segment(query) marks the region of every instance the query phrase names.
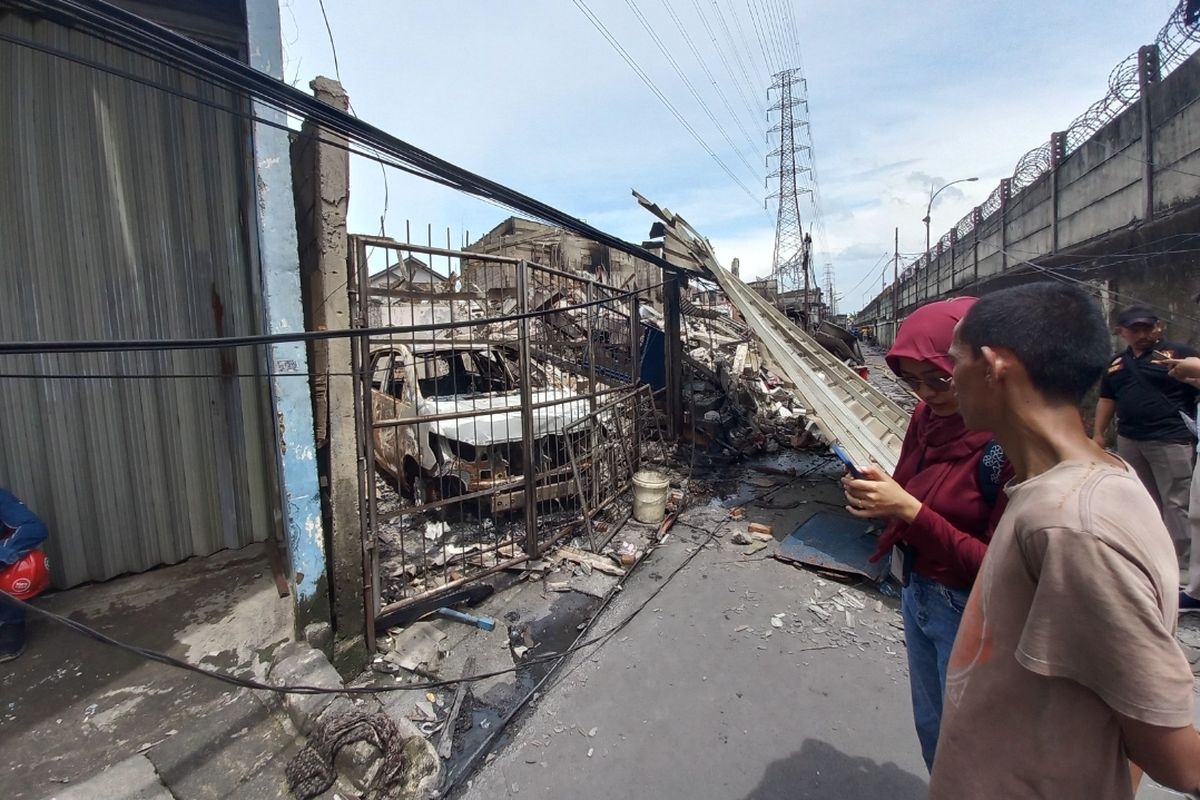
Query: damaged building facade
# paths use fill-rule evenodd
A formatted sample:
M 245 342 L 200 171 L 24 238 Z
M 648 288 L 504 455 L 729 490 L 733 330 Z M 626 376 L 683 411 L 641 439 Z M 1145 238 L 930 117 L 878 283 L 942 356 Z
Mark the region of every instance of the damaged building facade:
M 510 217 L 464 248 L 470 252 L 519 258 L 548 267 L 591 278 L 622 290 L 649 289 L 649 297 L 661 298 L 661 294 L 653 290 L 662 280 L 661 269 L 641 259 L 553 226 L 517 217 Z M 501 288 L 510 289 L 515 287 L 497 285 L 498 279 L 483 261 L 467 259 L 463 267 L 463 277 L 466 285 L 485 291 Z

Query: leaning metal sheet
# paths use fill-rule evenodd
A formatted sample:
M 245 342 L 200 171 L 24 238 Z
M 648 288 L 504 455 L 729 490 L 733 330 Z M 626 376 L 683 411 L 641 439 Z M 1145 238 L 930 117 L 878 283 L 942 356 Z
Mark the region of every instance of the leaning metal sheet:
M 817 512 L 780 543 L 776 556 L 780 560 L 799 563 L 835 572 L 864 576 L 877 583 L 885 579 L 889 569 L 889 558 L 884 558 L 874 565 L 868 561 L 874 552 L 878 541 L 872 522 L 830 512 Z
M 900 407 L 869 384 L 788 319 L 768 301 L 719 264 L 709 244 L 681 217 L 650 202 L 635 192 L 641 205 L 667 225 L 666 234 L 679 254 L 714 277 L 783 375 L 792 385 L 809 412 L 808 417 L 829 442 L 840 442 L 857 464 L 876 463 L 887 472 L 894 472 L 909 417 Z

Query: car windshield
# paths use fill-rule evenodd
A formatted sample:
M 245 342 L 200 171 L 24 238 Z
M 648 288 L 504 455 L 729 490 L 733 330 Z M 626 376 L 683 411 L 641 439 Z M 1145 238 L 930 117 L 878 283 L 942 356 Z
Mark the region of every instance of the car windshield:
M 430 398 L 460 397 L 512 391 L 517 388 L 513 373 L 502 355 L 494 351 L 447 351 L 418 355 L 415 366 L 418 383 L 422 397 Z

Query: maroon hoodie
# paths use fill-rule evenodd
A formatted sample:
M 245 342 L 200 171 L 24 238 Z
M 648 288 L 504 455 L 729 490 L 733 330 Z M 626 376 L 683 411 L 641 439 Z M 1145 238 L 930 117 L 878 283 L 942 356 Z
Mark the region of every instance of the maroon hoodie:
M 883 557 L 896 542 L 905 541 L 914 551 L 913 571 L 951 587 L 967 589 L 972 585 L 1006 501 L 1003 491 L 997 492 L 994 504 L 985 497 L 980 485 L 981 461 L 992 439 L 991 433 L 967 430 L 960 415 L 939 418 L 922 401 L 915 410 L 905 436 L 894 478 L 923 505 L 912 524 L 893 519 L 882 534 L 874 560 Z M 974 297 L 962 297 L 924 305 L 905 320 L 886 359 L 893 371 L 899 373 L 899 358 L 906 357 L 934 364 L 948 374 L 954 369 L 948 353 L 954 327 L 975 301 Z M 999 485 L 1012 477 L 1010 465 L 995 465 Z

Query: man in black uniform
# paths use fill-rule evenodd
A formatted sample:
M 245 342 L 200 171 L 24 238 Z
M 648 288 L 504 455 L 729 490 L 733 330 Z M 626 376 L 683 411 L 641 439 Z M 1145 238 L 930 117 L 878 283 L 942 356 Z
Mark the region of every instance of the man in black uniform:
M 1125 351 L 1114 356 L 1101 382 L 1095 421 L 1094 440 L 1104 447 L 1105 432 L 1115 413 L 1118 421 L 1117 453 L 1134 468 L 1162 511 L 1164 523 L 1171 534 L 1182 563 L 1193 537 L 1188 517 L 1190 486 L 1196 440 L 1188 422 L 1196 407 L 1198 389 L 1170 377 L 1164 359 L 1179 359 L 1200 354 L 1184 344 L 1162 340 L 1162 324 L 1154 310 L 1140 304 L 1123 309 L 1118 316 L 1118 333 L 1129 346 Z

